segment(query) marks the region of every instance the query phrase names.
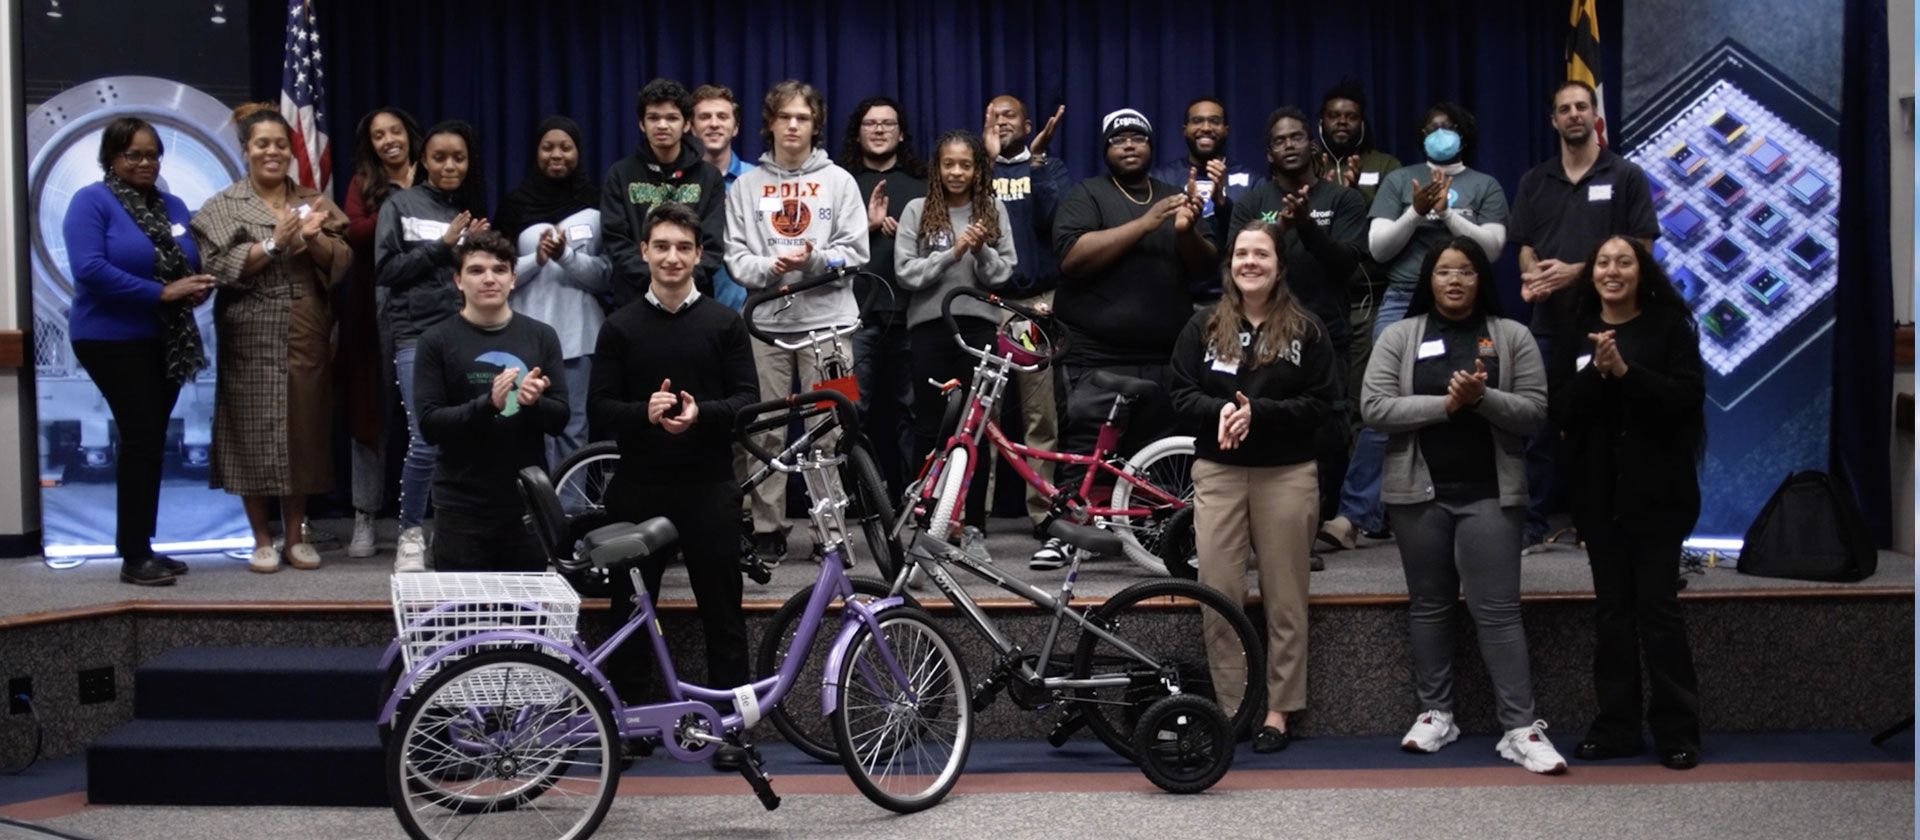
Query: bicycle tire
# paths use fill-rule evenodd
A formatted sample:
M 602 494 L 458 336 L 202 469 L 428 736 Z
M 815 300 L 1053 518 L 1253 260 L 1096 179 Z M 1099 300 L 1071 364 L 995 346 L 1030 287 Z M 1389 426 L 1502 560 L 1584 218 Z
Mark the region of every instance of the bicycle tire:
M 925 533 L 942 542 L 949 541 L 955 506 L 963 494 L 969 463 L 968 451 L 963 447 L 957 446 L 948 452 L 941 467 L 940 485 L 935 498 L 935 508 L 929 515 L 929 524 Z
M 955 645 L 924 611 L 905 607 L 886 611 L 878 617 L 879 628 L 901 669 L 915 680 L 911 686 L 877 685 L 871 677 L 886 679 L 889 672 L 875 654 L 874 628 L 862 626 L 850 640 L 844 667 L 838 677 L 839 702 L 830 717 L 844 768 L 855 785 L 873 802 L 896 813 L 912 813 L 934 806 L 949 792 L 963 771 L 974 734 L 969 680 Z M 895 785 L 919 787 L 897 791 Z M 930 762 L 920 760 L 934 753 Z
M 1213 701 L 1191 694 L 1168 695 L 1155 702 L 1142 715 L 1133 735 L 1133 745 L 1140 758 L 1138 766 L 1149 781 L 1167 792 L 1179 794 L 1197 793 L 1212 787 L 1227 773 L 1233 763 L 1235 742 L 1228 719 Z
M 468 656 L 436 673 L 405 707 L 387 750 L 384 770 L 390 802 L 403 829 L 415 840 L 552 837 L 556 840 L 574 840 L 591 836 L 604 818 L 616 793 L 621 741 L 606 697 L 572 666 L 546 654 L 521 650 L 502 650 Z M 501 744 L 500 731 L 477 737 L 455 732 L 455 725 L 470 726 L 476 721 L 523 727 L 529 709 L 511 706 L 530 697 L 558 694 L 555 708 L 533 716 L 568 723 L 583 721 L 591 728 L 576 744 L 531 760 L 526 752 L 557 749 L 549 741 L 567 736 L 536 725 L 524 748 Z M 482 757 L 467 751 L 482 748 L 497 751 Z M 498 698 L 498 705 L 484 707 L 480 698 Z M 575 795 L 572 791 L 581 785 L 592 789 Z M 588 773 L 566 770 L 580 764 Z M 451 790 L 445 782 L 469 786 Z M 552 805 L 570 805 L 563 814 Z M 559 833 L 541 833 L 542 826 Z
M 585 445 L 571 453 L 549 472 L 549 477 L 564 511 L 571 517 L 592 510 L 602 510 L 604 493 L 611 481 L 620 456 L 617 441 L 597 441 Z M 610 461 L 596 469 L 594 465 L 601 461 Z
M 862 440 L 849 447 L 846 464 L 853 480 L 850 485 L 854 492 L 851 500 L 859 505 L 857 509 L 850 508 L 849 514 L 857 519 L 871 559 L 882 580 L 893 581 L 904 562 L 904 550 L 901 544 L 891 538 L 894 510 L 869 444 Z
M 1149 443 L 1128 459 L 1124 473 L 1141 477 L 1191 507 L 1194 502 L 1191 468 L 1196 452 L 1192 436 L 1169 436 Z M 1197 577 L 1196 557 L 1187 558 L 1188 568 L 1185 573 L 1170 572 L 1168 563 L 1162 558 L 1163 529 L 1172 518 L 1111 516 L 1111 529 L 1122 541 L 1123 553 L 1140 568 L 1156 575 L 1171 575 L 1191 580 Z M 1131 506 L 1133 485 L 1123 479 L 1115 484 L 1111 505 L 1116 510 Z M 1188 546 L 1196 545 L 1192 533 L 1187 533 L 1181 542 Z
M 807 659 L 788 694 L 765 715 L 784 738 L 809 756 L 824 762 L 840 763 L 840 755 L 828 719 L 818 713 L 818 694 L 801 690 L 821 686 L 824 661 L 841 624 L 839 620 L 841 602 L 836 600 L 822 618 L 819 631 L 805 654 Z M 775 612 L 762 638 L 756 658 L 756 680 L 773 676 L 784 661 L 789 649 L 789 641 L 815 590 L 816 584 L 809 584 L 793 595 Z M 855 595 L 877 598 L 889 595 L 889 584 L 864 577 L 849 577 Z M 789 711 L 789 701 L 798 704 Z
M 1258 632 L 1243 608 L 1209 586 L 1179 579 L 1163 578 L 1135 583 L 1109 599 L 1088 616 L 1090 622 L 1149 654 L 1179 677 L 1182 693 L 1192 693 L 1217 702 L 1229 719 L 1236 740 L 1265 712 L 1265 656 Z M 1121 671 L 1133 678 L 1126 688 L 1078 688 L 1075 695 L 1090 730 L 1113 751 L 1131 761 L 1139 761 L 1131 742 L 1141 716 L 1156 701 L 1171 694 L 1161 682 L 1162 672 L 1126 656 L 1092 632 L 1082 630 L 1072 665 L 1078 680 Z M 1221 703 L 1205 640 L 1207 623 L 1224 620 L 1243 653 L 1238 662 L 1221 662 L 1222 678 L 1239 686 L 1242 697 L 1237 704 Z M 1158 624 L 1151 633 L 1126 633 L 1128 625 L 1140 623 L 1151 609 Z M 1162 604 L 1144 604 L 1152 599 L 1166 599 Z

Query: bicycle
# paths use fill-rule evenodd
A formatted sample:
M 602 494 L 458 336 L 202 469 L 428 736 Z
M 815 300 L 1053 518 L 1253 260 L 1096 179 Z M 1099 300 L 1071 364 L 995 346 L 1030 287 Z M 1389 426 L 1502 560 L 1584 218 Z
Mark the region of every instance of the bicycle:
M 973 707 L 983 708 L 1004 688 L 1015 703 L 1032 711 L 1057 710 L 1059 718 L 1048 740 L 1057 748 L 1083 724 L 1114 752 L 1136 762 L 1153 783 L 1172 792 L 1192 792 L 1212 786 L 1231 764 L 1233 744 L 1264 711 L 1264 656 L 1258 633 L 1242 608 L 1215 590 L 1193 581 L 1166 578 L 1136 583 L 1089 612 L 1073 609 L 1071 598 L 1079 567 L 1087 552 L 1118 553 L 1122 542 L 1115 533 L 1055 518 L 1048 525 L 1049 533 L 1076 547 L 1058 597 L 1019 580 L 935 537 L 946 532 L 934 526 L 918 532 L 892 585 L 853 578 L 854 598 L 906 598 L 904 587 L 915 568 L 925 573 L 997 652 L 987 678 L 972 688 Z M 1028 648 L 1009 639 L 951 575 L 954 564 L 1033 604 L 1053 617 L 1042 643 Z M 803 589 L 775 613 L 756 659 L 761 673 L 787 668 L 797 647 L 788 642 L 788 631 L 817 594 Z M 769 715 L 789 741 L 819 759 L 838 760 L 834 747 L 800 726 L 799 716 L 777 706 Z M 1124 629 L 1147 609 L 1160 615 L 1150 645 L 1144 635 L 1129 641 Z M 932 510 L 951 509 L 946 503 L 964 498 L 964 483 L 948 481 Z M 1233 639 L 1222 648 L 1239 652 L 1214 659 L 1204 644 L 1209 633 Z M 1068 619 L 1077 626 L 1080 636 L 1070 656 L 1058 648 Z M 993 364 L 1004 367 L 1017 367 L 1010 353 Z M 977 371 L 975 390 L 993 388 Z M 1036 358 L 1027 367 L 1038 370 L 1046 359 Z M 964 468 L 948 467 L 947 474 L 965 475 Z M 980 401 L 970 401 L 977 422 Z
M 530 466 L 517 476 L 543 547 L 562 566 L 589 564 L 633 578 L 635 612 L 598 648 L 587 646 L 575 631 L 579 597 L 558 574 L 396 574 L 392 579 L 398 636 L 386 655 L 404 660 L 406 672 L 385 701 L 379 721 L 393 723 L 384 768 L 391 805 L 407 835 L 418 840 L 552 837 L 567 840 L 590 837 L 604 819 L 616 792 L 622 742 L 634 741 L 683 761 L 703 760 L 724 743 L 747 751 L 741 772 L 767 810 L 780 805 L 758 751 L 744 737 L 766 709 L 783 702 L 798 683 L 798 664 L 744 686 L 715 690 L 679 680 L 637 568 L 640 560 L 671 549 L 678 532 L 665 518 L 608 525 L 587 535 L 574 555 L 564 511 L 543 470 Z M 856 603 L 840 611 L 820 698 L 856 787 L 882 807 L 907 814 L 937 804 L 957 782 L 971 746 L 973 714 L 966 673 L 953 644 L 928 615 L 896 598 Z M 648 638 L 670 699 L 664 703 L 623 704 L 600 668 L 612 651 L 642 632 Z M 843 534 L 846 497 L 837 480 L 842 451 L 813 450 L 778 469 L 802 474 L 815 495 L 811 516 L 821 534 Z M 813 585 L 819 602 L 804 613 L 794 642 L 805 648 L 823 626 L 828 599 L 853 592 L 841 562 L 844 542 L 832 539 Z M 793 416 L 805 398 L 809 411 L 835 410 L 848 430 L 858 430 L 850 402 L 836 392 L 756 403 L 736 419 L 736 435 L 744 440 L 751 420 L 774 409 Z

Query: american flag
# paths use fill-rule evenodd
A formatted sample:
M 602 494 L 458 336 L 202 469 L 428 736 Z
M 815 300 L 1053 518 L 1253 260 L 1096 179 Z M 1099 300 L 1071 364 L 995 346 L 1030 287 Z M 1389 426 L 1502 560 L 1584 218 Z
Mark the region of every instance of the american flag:
M 317 23 L 309 0 L 290 0 L 289 5 L 280 111 L 292 128 L 292 151 L 297 162 L 297 180 L 301 185 L 328 193 L 331 188 L 331 169 L 326 119 L 323 112 L 324 74 Z

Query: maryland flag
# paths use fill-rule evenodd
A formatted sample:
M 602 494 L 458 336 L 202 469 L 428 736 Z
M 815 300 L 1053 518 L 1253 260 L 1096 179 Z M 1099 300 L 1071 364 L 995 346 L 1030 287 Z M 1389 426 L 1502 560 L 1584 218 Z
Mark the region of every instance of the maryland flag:
M 1571 29 L 1566 50 L 1566 79 L 1584 82 L 1595 89 L 1594 131 L 1602 146 L 1607 146 L 1605 98 L 1600 79 L 1601 65 L 1600 36 L 1595 8 L 1597 0 L 1572 0 L 1570 19 Z

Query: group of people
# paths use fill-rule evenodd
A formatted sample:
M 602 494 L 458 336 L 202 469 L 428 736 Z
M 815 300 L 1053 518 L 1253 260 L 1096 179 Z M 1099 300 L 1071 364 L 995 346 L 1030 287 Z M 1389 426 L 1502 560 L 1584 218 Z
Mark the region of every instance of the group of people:
M 1024 102 L 1006 95 L 988 102 L 981 129 L 944 132 L 923 163 L 899 102 L 875 96 L 853 109 L 837 163 L 825 150 L 825 102 L 812 86 L 789 79 L 765 94 L 758 166 L 734 154 L 742 107 L 728 88 L 653 80 L 636 95 L 642 146 L 595 183 L 583 173 L 580 127 L 560 116 L 538 125 L 528 175 L 489 215 L 471 126 L 450 120 L 424 130 L 404 111 L 384 107 L 360 121 L 344 210 L 288 178 L 290 131 L 268 105 L 235 112 L 248 175 L 194 213 L 155 187 L 163 148 L 151 127 L 131 118 L 110 125 L 100 147 L 105 180 L 77 194 L 65 223 L 76 287 L 71 336 L 121 427 L 118 543 L 128 583 L 170 584 L 186 567 L 151 550 L 161 445 L 178 386 L 206 363 L 191 308 L 214 293 L 219 358 L 212 484 L 242 495 L 256 536 L 251 569 L 316 568 L 320 556 L 300 536 L 304 497 L 331 487 L 326 454 L 338 374 L 353 448 L 354 557 L 373 554 L 373 515 L 384 503 L 382 424 L 394 390 L 408 418 L 395 571 L 541 568 L 545 553 L 526 529 L 512 476 L 524 466 L 553 463 L 590 437 L 617 439 L 622 463 L 604 502 L 623 521 L 663 515 L 684 523 L 682 551 L 707 634 L 709 683 L 745 683 L 745 632 L 735 555 L 745 527 L 766 562 L 788 554 L 783 483 L 763 482 L 742 501 L 732 416 L 747 404 L 815 384 L 814 356 L 751 338 L 737 312 L 748 291 L 786 285 L 840 264 L 865 270 L 755 317 L 780 340 L 858 322 L 858 332 L 819 351 L 854 372 L 891 488 L 935 445 L 945 398 L 934 383 L 971 376 L 939 313 L 947 289 L 977 286 L 1056 316 L 1064 347 L 1049 370 L 1017 381 L 1024 436 L 1035 448 L 1091 449 L 1109 398 L 1093 383 L 1099 370 L 1147 381 L 1156 391 L 1133 408 L 1121 451 L 1175 431 L 1196 436 L 1195 498 L 1200 580 L 1241 599 L 1253 563 L 1269 625 L 1268 707 L 1255 748 L 1284 749 L 1290 714 L 1305 708 L 1306 596 L 1317 545 L 1353 548 L 1357 534 L 1396 535 L 1408 582 L 1419 715 L 1403 745 L 1427 753 L 1453 741 L 1450 614 L 1463 591 L 1500 702 L 1501 754 L 1539 773 L 1565 770 L 1534 711 L 1519 590 L 1521 547 L 1544 536 L 1545 485 L 1563 482 L 1592 560 L 1597 601 L 1595 681 L 1602 711 L 1576 752 L 1590 760 L 1641 752 L 1643 719 L 1668 767 L 1698 762 L 1697 696 L 1672 574 L 1696 510 L 1704 386 L 1691 316 L 1647 248 L 1656 231 L 1645 174 L 1596 142 L 1592 89 L 1571 81 L 1553 94 L 1560 154 L 1527 174 L 1511 212 L 1499 183 L 1468 165 L 1476 130 L 1466 108 L 1440 102 L 1420 120 L 1421 162 L 1408 166 L 1374 147 L 1357 84 L 1329 89 L 1317 117 L 1282 107 L 1265 120 L 1267 166 L 1257 173 L 1224 160 L 1227 114 L 1217 98 L 1196 98 L 1181 117 L 1184 154 L 1161 160 L 1152 120 L 1124 107 L 1100 119 L 1104 173 L 1074 184 L 1049 148 L 1064 107 L 1035 127 Z M 1502 317 L 1490 265 L 1516 240 L 1533 330 Z M 970 345 L 989 340 L 1003 313 L 962 299 L 953 314 Z M 983 471 L 953 541 L 975 551 L 988 521 Z M 1049 539 L 1028 562 L 1042 569 L 1064 566 L 1068 549 Z M 1039 536 L 1053 503 L 1029 487 L 1026 508 Z M 615 667 L 620 693 L 644 690 L 645 666 Z M 268 536 L 270 499 L 280 498 L 285 548 Z M 1654 683 L 1651 712 L 1640 708 L 1641 653 Z M 656 597 L 664 567 L 656 560 L 641 575 Z

